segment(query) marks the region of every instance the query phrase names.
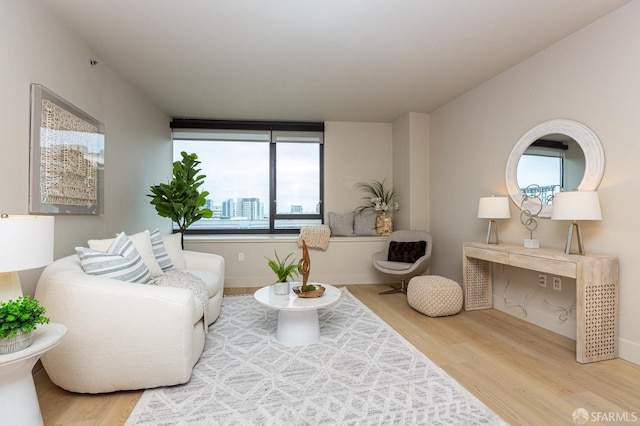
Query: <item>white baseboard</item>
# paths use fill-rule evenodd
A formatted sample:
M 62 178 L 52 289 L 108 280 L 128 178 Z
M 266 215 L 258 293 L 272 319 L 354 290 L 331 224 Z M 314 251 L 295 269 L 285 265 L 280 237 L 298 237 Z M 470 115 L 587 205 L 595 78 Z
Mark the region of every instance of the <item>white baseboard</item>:
M 619 357 L 635 364 L 640 365 L 640 344 L 635 342 L 630 341 L 625 339 L 619 338 L 618 342 L 619 346 Z

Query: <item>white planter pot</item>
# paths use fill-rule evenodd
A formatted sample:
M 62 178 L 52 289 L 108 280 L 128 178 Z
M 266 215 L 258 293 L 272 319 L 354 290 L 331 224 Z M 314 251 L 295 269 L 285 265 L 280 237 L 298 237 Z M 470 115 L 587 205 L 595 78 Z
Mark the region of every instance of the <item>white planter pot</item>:
M 288 282 L 279 282 L 281 283 L 276 283 L 272 285 L 274 292 L 275 295 L 288 295 L 290 292 L 290 283 Z
M 19 351 L 25 349 L 30 346 L 33 342 L 33 337 L 32 333 L 27 333 L 19 329 L 17 336 L 4 339 L 0 338 L 0 354 L 5 354 Z

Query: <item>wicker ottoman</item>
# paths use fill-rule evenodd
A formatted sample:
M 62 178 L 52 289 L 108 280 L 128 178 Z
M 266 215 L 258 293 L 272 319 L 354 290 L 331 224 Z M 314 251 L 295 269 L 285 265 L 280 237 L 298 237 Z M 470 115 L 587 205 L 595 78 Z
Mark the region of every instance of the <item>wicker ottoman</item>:
M 460 312 L 463 304 L 463 293 L 461 287 L 457 282 L 441 276 L 433 275 L 429 276 L 418 276 L 411 279 L 408 284 L 407 293 L 408 304 L 414 309 L 430 317 L 434 317 L 454 315 Z

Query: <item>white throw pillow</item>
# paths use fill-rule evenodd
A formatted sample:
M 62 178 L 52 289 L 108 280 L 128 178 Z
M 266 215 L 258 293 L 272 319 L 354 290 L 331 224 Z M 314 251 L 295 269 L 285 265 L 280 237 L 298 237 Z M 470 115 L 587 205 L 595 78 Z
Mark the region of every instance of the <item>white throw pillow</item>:
M 106 252 L 113 243 L 115 240 L 115 238 L 111 238 L 107 239 L 103 239 L 99 240 L 93 239 L 87 241 L 88 247 L 93 250 L 102 252 Z
M 115 238 L 112 245 L 104 252 L 99 251 L 83 247 L 76 247 L 76 252 L 80 260 L 83 270 L 88 274 L 110 278 L 129 282 L 146 283 L 151 277 L 149 270 L 143 260 L 130 238 L 123 233 L 119 233 Z
M 170 235 L 164 236 L 162 237 L 165 248 L 173 264 L 176 269 L 186 269 L 186 266 L 183 252 L 181 242 L 181 233 L 175 233 Z
M 129 236 L 134 245 L 153 277 L 161 275 L 163 271 L 156 259 L 156 257 L 151 243 L 150 232 L 147 230 Z M 89 240 L 88 245 L 90 249 L 103 252 L 106 252 L 116 239 L 112 238 L 111 239 L 95 240 Z

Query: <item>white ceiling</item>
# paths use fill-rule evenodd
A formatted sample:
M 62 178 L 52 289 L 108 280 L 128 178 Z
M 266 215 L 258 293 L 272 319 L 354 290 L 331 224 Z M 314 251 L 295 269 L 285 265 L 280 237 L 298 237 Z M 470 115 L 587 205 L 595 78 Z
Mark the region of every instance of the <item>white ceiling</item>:
M 182 0 L 41 0 L 85 41 L 100 62 L 106 63 L 138 88 L 164 111 L 174 117 L 229 119 L 325 120 L 390 122 L 409 112 L 429 112 L 624 4 L 629 0 Z

